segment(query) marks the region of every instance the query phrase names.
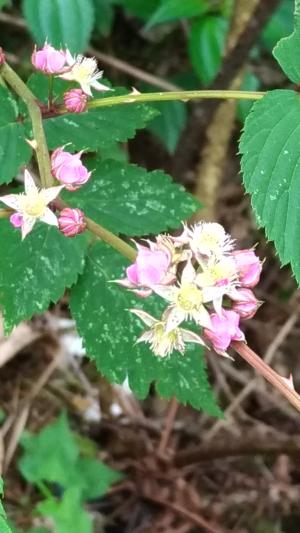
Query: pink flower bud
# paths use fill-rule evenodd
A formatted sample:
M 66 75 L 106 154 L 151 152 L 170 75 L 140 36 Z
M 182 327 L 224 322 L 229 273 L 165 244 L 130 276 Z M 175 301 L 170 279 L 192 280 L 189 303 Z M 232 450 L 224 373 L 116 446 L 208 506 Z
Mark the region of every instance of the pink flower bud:
M 211 329 L 205 328 L 204 330 L 204 334 L 210 341 L 215 351 L 221 355 L 227 355 L 226 352 L 232 340 L 243 341 L 245 336 L 239 327 L 240 316 L 233 311 L 222 309 L 222 316 L 215 313 L 211 314 Z
M 252 288 L 259 282 L 260 276 L 262 269 L 262 264 L 261 262 L 252 249 L 247 249 L 243 250 L 238 250 L 233 252 L 232 254 L 234 258 L 239 275 L 239 279 L 240 283 L 246 287 Z
M 135 263 L 128 267 L 126 271 L 127 278 L 132 285 L 138 285 L 146 287 L 151 287 L 152 285 L 161 283 L 166 275 L 170 264 L 170 260 L 168 256 L 164 251 L 158 250 L 152 250 L 143 246 L 138 246 L 138 254 Z
M 51 168 L 53 176 L 64 185 L 67 190 L 71 191 L 75 191 L 88 181 L 91 175 L 91 174 L 81 161 L 82 152 L 72 154 L 63 150 L 63 148 L 58 148 L 53 153 L 51 157 Z
M 68 91 L 64 94 L 64 103 L 67 110 L 68 111 L 74 113 L 80 113 L 84 111 L 85 111 L 87 103 L 88 98 L 86 94 L 80 89 L 79 88 L 77 89 L 72 89 Z
M 23 217 L 21 213 L 15 212 L 17 213 L 13 213 L 10 217 L 10 222 L 14 228 L 19 228 L 22 226 L 23 222 Z
M 46 74 L 58 74 L 63 72 L 65 66 L 66 60 L 66 56 L 65 52 L 61 50 L 57 50 L 50 45 L 45 43 L 42 49 L 38 50 L 35 48 L 32 54 L 31 59 L 33 65 L 36 69 L 45 73 Z
M 60 213 L 58 219 L 58 223 L 60 231 L 67 237 L 74 237 L 79 234 L 84 232 L 86 228 L 86 223 L 84 217 L 84 213 L 80 209 L 76 208 L 72 209 L 73 208 L 64 208 Z
M 231 297 L 234 301 L 232 309 L 237 313 L 244 319 L 249 319 L 253 317 L 260 306 L 262 302 L 259 301 L 251 290 L 246 288 L 244 288 L 235 290 L 236 295 Z

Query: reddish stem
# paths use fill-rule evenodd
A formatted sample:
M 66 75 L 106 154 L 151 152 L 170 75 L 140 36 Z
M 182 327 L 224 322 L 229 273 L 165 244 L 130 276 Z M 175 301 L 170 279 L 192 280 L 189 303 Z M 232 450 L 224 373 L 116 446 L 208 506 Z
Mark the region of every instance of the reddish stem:
M 270 383 L 300 412 L 300 397 L 297 393 L 287 382 L 287 381 L 276 372 L 267 364 L 250 348 L 243 342 L 237 341 L 233 341 L 230 346 L 257 371 Z

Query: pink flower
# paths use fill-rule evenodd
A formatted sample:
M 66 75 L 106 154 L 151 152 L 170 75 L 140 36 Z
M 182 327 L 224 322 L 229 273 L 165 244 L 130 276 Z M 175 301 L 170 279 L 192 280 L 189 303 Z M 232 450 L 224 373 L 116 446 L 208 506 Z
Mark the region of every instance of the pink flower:
M 79 234 L 84 232 L 86 228 L 86 223 L 84 217 L 84 213 L 80 209 L 76 208 L 72 209 L 73 208 L 64 208 L 60 213 L 58 219 L 58 223 L 60 231 L 67 237 L 74 237 Z
M 36 46 L 32 54 L 31 59 L 33 65 L 36 69 L 45 73 L 46 74 L 58 74 L 63 73 L 66 61 L 66 56 L 65 52 L 61 50 L 57 50 L 49 44 L 45 43 L 42 49 L 37 51 Z
M 259 282 L 260 276 L 262 269 L 262 263 L 252 249 L 246 249 L 244 250 L 237 250 L 232 253 L 239 275 L 239 280 L 242 285 L 246 287 L 252 288 Z
M 21 228 L 23 224 L 23 217 L 21 213 L 16 212 L 11 215 L 9 220 L 13 227 L 17 228 Z
M 117 282 L 129 289 L 131 289 L 140 296 L 145 297 L 149 296 L 152 292 L 152 286 L 159 284 L 168 284 L 175 280 L 174 275 L 169 272 L 169 268 L 171 264 L 171 254 L 169 254 L 167 248 L 163 247 L 160 249 L 158 244 L 152 243 L 150 248 L 137 244 L 138 252 L 136 261 L 126 269 L 127 278 L 123 280 L 117 280 Z
M 51 168 L 53 176 L 59 181 L 64 184 L 66 189 L 70 191 L 75 191 L 88 181 L 91 175 L 91 174 L 81 161 L 82 152 L 72 154 L 63 150 L 63 148 L 58 148 L 53 153 L 51 157 Z
M 234 301 L 235 299 L 232 309 L 237 313 L 244 319 L 249 319 L 253 317 L 258 309 L 262 303 L 256 298 L 254 294 L 251 290 L 246 288 L 237 289 L 233 299 Z
M 244 340 L 244 335 L 239 326 L 240 316 L 236 312 L 229 310 L 223 310 L 222 315 L 219 315 L 215 313 L 211 314 L 211 328 L 204 328 L 204 334 L 210 341 L 215 351 L 221 355 L 227 356 L 226 351 L 232 340 L 240 341 Z
M 88 98 L 86 94 L 81 90 L 83 89 L 71 89 L 64 94 L 64 103 L 67 110 L 68 111 L 74 113 L 80 113 L 84 111 L 85 111 L 87 103 Z

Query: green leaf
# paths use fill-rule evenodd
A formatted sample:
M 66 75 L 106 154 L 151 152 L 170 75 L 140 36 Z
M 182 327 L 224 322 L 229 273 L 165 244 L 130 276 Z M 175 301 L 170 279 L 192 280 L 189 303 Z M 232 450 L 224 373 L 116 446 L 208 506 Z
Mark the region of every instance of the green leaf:
M 94 4 L 95 14 L 95 31 L 101 36 L 106 37 L 110 34 L 112 27 L 114 19 L 114 15 L 113 2 L 112 0 L 93 0 Z
M 173 154 L 177 146 L 178 141 L 187 121 L 187 112 L 186 105 L 181 102 L 175 101 L 173 102 L 166 102 L 156 103 L 153 107 L 157 108 L 160 112 L 160 115 L 151 122 L 149 128 L 161 141 L 166 147 L 170 154 Z
M 243 81 L 241 86 L 241 90 L 246 91 L 258 91 L 260 84 L 260 80 L 255 75 L 250 72 L 246 72 L 244 76 Z M 252 107 L 253 102 L 245 100 L 239 100 L 237 106 L 237 111 L 238 117 L 242 123 L 245 121 Z
M 41 46 L 47 39 L 55 48 L 68 47 L 72 53 L 76 53 L 83 52 L 87 46 L 92 32 L 94 21 L 94 12 L 92 0 L 23 0 L 23 14 L 30 30 L 37 44 Z
M 98 223 L 115 232 L 136 236 L 152 233 L 158 233 L 169 228 L 175 228 L 179 226 L 181 221 L 187 218 L 201 206 L 190 194 L 184 191 L 183 187 L 172 182 L 170 177 L 161 171 L 148 172 L 144 169 L 135 165 L 125 165 L 117 161 L 97 161 L 93 160 L 87 166 L 95 169 L 91 180 L 75 194 L 64 192 L 63 196 L 72 205 L 77 206 Z
M 81 504 L 81 498 L 80 491 L 76 488 L 69 488 L 64 494 L 60 503 L 53 498 L 40 503 L 37 507 L 37 511 L 44 516 L 52 518 L 55 524 L 55 533 L 69 533 L 73 532 L 84 533 L 92 533 L 92 521 L 90 516 L 83 508 Z
M 89 457 L 81 457 L 78 443 L 76 437 L 71 431 L 66 417 L 63 413 L 55 422 L 46 427 L 37 435 L 27 433 L 22 439 L 23 454 L 19 462 L 20 471 L 27 481 L 38 484 L 45 481 L 59 484 L 64 489 L 76 488 L 79 492 L 81 501 L 100 497 L 105 494 L 113 483 L 121 478 L 120 474 L 99 461 Z
M 172 21 L 180 19 L 193 17 L 201 15 L 207 11 L 209 7 L 206 0 L 164 0 L 161 4 L 153 14 L 150 19 L 147 25 L 147 29 L 155 25 Z
M 228 28 L 228 21 L 220 16 L 210 15 L 199 19 L 193 23 L 189 38 L 189 54 L 192 65 L 196 73 L 203 84 L 207 85 L 212 82 L 218 71 L 221 64 L 222 54 L 224 48 L 226 35 Z
M 177 353 L 165 359 L 155 357 L 146 345 L 134 343 L 142 331 L 141 322 L 127 310 L 133 307 L 141 307 L 140 301 L 130 292 L 109 281 L 122 277 L 127 263 L 125 259 L 112 249 L 101 242 L 96 242 L 90 250 L 84 274 L 80 278 L 78 284 L 72 288 L 70 304 L 72 314 L 76 321 L 79 333 L 83 338 L 88 355 L 94 359 L 99 370 L 110 382 L 121 383 L 128 377 L 130 387 L 139 398 L 146 398 L 151 382 L 156 382 L 156 388 L 161 395 L 167 398 L 174 396 L 181 402 L 191 404 L 194 408 L 203 410 L 215 416 L 221 415 L 207 380 L 206 369 L 202 348 L 194 347 L 183 356 Z M 155 316 L 159 315 L 163 301 L 154 296 L 142 301 L 144 309 Z
M 273 15 L 264 30 L 261 37 L 263 45 L 271 52 L 274 47 L 278 42 L 278 41 L 284 37 L 288 34 L 292 32 L 293 28 L 293 12 L 294 0 L 282 0 L 278 8 Z
M 252 205 L 259 225 L 265 228 L 268 239 L 274 241 L 276 249 L 283 265 L 290 263 L 299 284 L 300 280 L 300 214 L 299 207 L 300 185 L 300 147 L 299 143 L 300 123 L 300 103 L 299 96 L 296 92 L 284 90 L 277 90 L 268 93 L 265 97 L 254 104 L 252 111 L 246 120 L 245 127 L 240 143 L 240 150 L 243 155 L 242 160 L 243 177 L 246 191 L 251 194 Z
M 36 97 L 44 104 L 48 103 L 49 86 L 49 82 L 48 77 L 41 72 L 35 72 L 29 76 L 27 81 L 27 85 Z M 62 100 L 63 94 L 69 87 L 72 83 L 54 76 L 53 81 L 53 94 L 54 98 L 58 100 Z
M 24 126 L 16 121 L 18 114 L 18 107 L 10 92 L 4 87 L 0 86 L 0 184 L 9 183 L 17 174 L 21 166 L 27 164 L 31 157 L 31 150 L 25 139 Z
M 1 533 L 12 533 L 12 532 L 7 522 L 7 519 L 5 511 L 3 507 L 2 501 L 0 499 L 0 529 Z M 3 482 L 1 476 L 0 479 L 0 498 L 2 499 L 4 494 L 3 487 Z
M 14 230 L 7 220 L 0 220 L 0 247 L 2 251 L 0 255 L 0 303 L 3 307 L 6 333 L 21 321 L 31 318 L 35 313 L 41 313 L 47 309 L 51 302 L 57 302 L 67 288 L 76 282 L 78 274 L 82 272 L 86 247 L 86 240 L 84 236 L 79 236 L 74 239 L 65 238 L 56 228 L 41 223 L 22 243 L 19 230 Z
M 300 82 L 300 57 L 298 52 L 300 47 L 300 1 L 296 0 L 295 5 L 294 30 L 292 34 L 280 40 L 274 49 L 273 54 L 282 69 L 291 81 L 297 84 Z
M 106 148 L 116 142 L 124 142 L 133 137 L 138 129 L 141 129 L 158 114 L 157 110 L 142 104 L 129 105 L 98 108 L 81 114 L 66 114 L 62 116 L 44 120 L 44 125 L 49 148 L 54 149 L 58 146 L 70 143 L 71 150 L 80 150 L 84 148 L 92 150 L 96 150 L 100 148 Z

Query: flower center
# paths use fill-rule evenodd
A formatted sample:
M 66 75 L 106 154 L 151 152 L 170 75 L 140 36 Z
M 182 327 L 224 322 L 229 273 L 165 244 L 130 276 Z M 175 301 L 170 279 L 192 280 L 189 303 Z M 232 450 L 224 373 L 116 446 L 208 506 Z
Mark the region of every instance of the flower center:
M 26 215 L 37 218 L 42 216 L 44 214 L 46 206 L 44 200 L 38 195 L 36 195 L 32 197 L 25 196 L 24 198 L 23 205 L 23 211 Z
M 203 302 L 202 291 L 195 286 L 194 284 L 190 283 L 186 283 L 181 286 L 177 294 L 177 302 L 178 306 L 182 308 L 184 311 L 188 312 L 199 309 Z

